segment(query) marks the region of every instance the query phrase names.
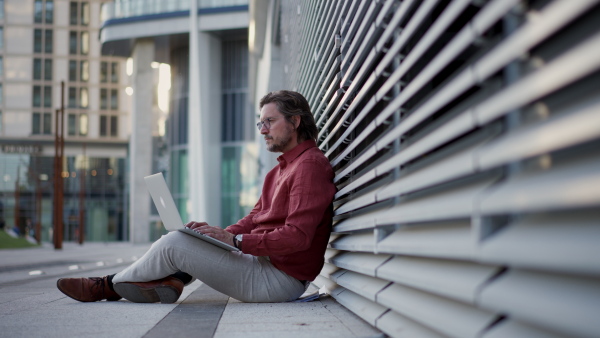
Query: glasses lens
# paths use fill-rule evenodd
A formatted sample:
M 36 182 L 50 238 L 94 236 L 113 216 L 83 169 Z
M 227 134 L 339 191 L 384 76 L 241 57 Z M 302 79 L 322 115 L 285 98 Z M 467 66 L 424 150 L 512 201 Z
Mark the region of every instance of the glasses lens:
M 258 122 L 256 125 L 259 131 L 262 129 L 262 122 Z

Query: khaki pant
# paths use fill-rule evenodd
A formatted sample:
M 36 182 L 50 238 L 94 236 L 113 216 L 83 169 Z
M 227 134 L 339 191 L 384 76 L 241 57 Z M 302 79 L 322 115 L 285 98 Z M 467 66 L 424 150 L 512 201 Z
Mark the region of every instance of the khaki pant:
M 222 293 L 244 302 L 282 302 L 295 300 L 305 292 L 305 285 L 299 281 L 274 267 L 267 257 L 259 257 L 239 252 L 231 252 L 220 248 L 184 233 L 175 231 L 161 237 L 140 259 L 116 275 L 113 279 L 113 283 L 132 282 L 143 282 L 161 279 L 179 271 L 185 272 L 216 290 Z

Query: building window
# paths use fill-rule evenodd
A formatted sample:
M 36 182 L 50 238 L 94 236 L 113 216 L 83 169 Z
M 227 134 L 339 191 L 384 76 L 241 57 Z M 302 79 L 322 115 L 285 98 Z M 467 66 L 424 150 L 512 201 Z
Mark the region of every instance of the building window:
M 117 110 L 118 108 L 118 90 L 116 89 L 111 89 L 111 95 L 110 106 L 111 110 Z
M 50 86 L 44 86 L 44 107 L 51 108 L 52 106 L 52 87 Z
M 87 109 L 89 106 L 89 95 L 87 87 L 83 87 L 79 88 L 75 87 L 68 87 L 68 108 L 78 108 Z
M 52 80 L 53 71 L 52 68 L 52 59 L 45 59 L 44 62 L 44 80 Z
M 38 58 L 35 58 L 33 61 L 33 79 L 36 80 L 41 80 L 42 78 L 42 60 Z
M 74 136 L 76 135 L 77 127 L 77 116 L 74 114 L 68 114 L 68 135 L 70 136 Z
M 114 83 L 118 83 L 119 79 L 119 75 L 118 70 L 119 70 L 119 66 L 118 62 L 112 62 L 111 65 L 111 82 Z
M 117 116 L 111 116 L 110 121 L 110 136 L 113 137 L 117 137 L 118 133 L 118 127 Z
M 53 31 L 50 29 L 46 30 L 45 29 L 45 34 L 44 49 L 45 53 L 47 53 L 51 54 L 53 51 Z
M 34 53 L 41 53 L 42 51 L 42 30 L 40 29 L 34 29 Z
M 69 81 L 74 82 L 78 81 L 77 80 L 77 61 L 73 60 L 70 60 L 69 63 Z
M 108 116 L 103 115 L 101 116 L 100 117 L 100 124 L 99 128 L 100 128 L 99 132 L 100 136 L 104 136 L 103 137 L 107 136 L 107 132 Z
M 4 0 L 0 0 L 0 20 L 3 20 L 4 18 L 4 2 L 5 2 Z
M 70 24 L 73 25 L 77 25 L 78 23 L 77 21 L 78 17 L 77 12 L 78 14 L 77 6 L 78 8 L 78 3 L 73 1 L 71 2 L 70 3 Z
M 34 58 L 33 63 L 33 80 L 52 80 L 52 59 L 45 59 L 43 60 L 38 58 Z
M 32 134 L 37 135 L 43 134 L 44 135 L 51 135 L 52 117 L 52 113 L 40 113 L 34 112 L 32 118 Z
M 69 36 L 69 54 L 74 55 L 78 54 L 77 53 L 77 32 L 75 31 L 70 31 Z
M 33 113 L 32 120 L 32 134 L 35 135 L 41 134 L 41 118 L 40 113 Z
M 87 55 L 89 52 L 89 32 L 85 31 L 82 31 L 80 35 L 81 40 L 80 49 L 80 53 L 83 55 Z
M 106 62 L 102 61 L 100 67 L 100 80 L 102 83 L 106 83 L 108 80 L 108 62 Z
M 0 78 L 4 77 L 3 76 L 3 57 L 4 56 L 0 55 Z M 3 0 L 0 0 L 1 1 Z
M 87 60 L 84 60 L 80 61 L 80 81 L 85 82 L 87 82 L 89 79 L 89 63 Z
M 100 109 L 104 109 L 102 110 L 108 109 L 108 90 L 104 88 L 100 89 Z
M 88 132 L 88 118 L 87 114 L 69 114 L 67 119 L 68 123 L 67 128 L 67 132 L 69 136 L 87 136 Z
M 33 98 L 32 103 L 33 107 L 41 107 L 42 97 L 42 95 L 41 86 L 33 86 Z
M 53 53 L 53 31 L 50 29 L 44 31 L 44 33 L 42 29 L 34 29 L 34 53 L 42 53 L 42 45 L 44 48 L 44 53 Z
M 88 89 L 85 87 L 83 87 L 79 89 L 79 107 L 84 109 L 88 108 L 89 104 L 89 100 Z
M 99 133 L 101 137 L 106 137 L 108 136 L 113 137 L 117 137 L 118 135 L 118 116 L 113 116 L 101 115 L 100 118 L 100 128 Z
M 53 10 L 54 12 L 53 0 L 46 0 L 45 7 L 45 17 L 46 23 L 53 23 Z
M 37 23 L 42 23 L 43 17 L 43 1 L 41 0 L 35 0 L 34 7 L 34 22 Z
M 82 2 L 81 5 L 81 15 L 80 20 L 81 20 L 80 24 L 86 26 L 89 24 L 90 18 L 90 10 L 89 3 L 87 2 Z
M 68 92 L 68 107 L 71 108 L 77 108 L 77 88 L 75 87 L 69 87 Z
M 0 49 L 3 49 L 4 42 L 3 27 L 4 26 L 0 26 Z

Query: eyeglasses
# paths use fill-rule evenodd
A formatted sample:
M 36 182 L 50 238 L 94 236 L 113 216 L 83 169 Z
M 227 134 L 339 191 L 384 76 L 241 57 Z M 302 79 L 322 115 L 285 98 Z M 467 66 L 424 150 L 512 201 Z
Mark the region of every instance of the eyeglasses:
M 274 120 L 276 120 L 276 118 L 266 118 L 266 119 L 257 123 L 256 125 L 259 131 L 263 128 L 262 127 L 263 125 L 266 129 L 270 129 L 271 125 L 271 122 Z

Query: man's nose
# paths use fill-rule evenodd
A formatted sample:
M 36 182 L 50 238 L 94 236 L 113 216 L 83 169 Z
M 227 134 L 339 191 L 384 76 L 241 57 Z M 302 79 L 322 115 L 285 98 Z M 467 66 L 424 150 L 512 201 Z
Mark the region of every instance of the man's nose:
M 267 134 L 268 134 L 269 130 L 265 125 L 264 123 L 262 124 L 261 125 L 260 133 L 264 135 Z

